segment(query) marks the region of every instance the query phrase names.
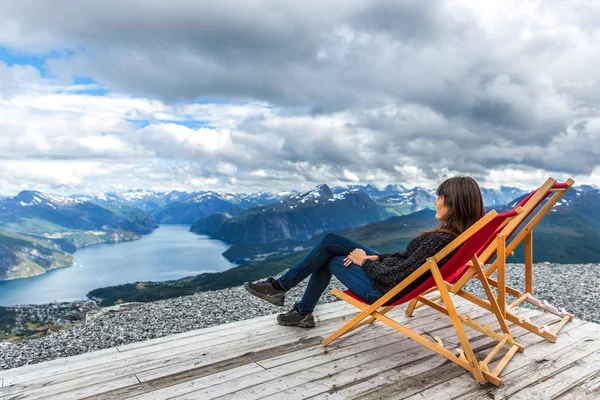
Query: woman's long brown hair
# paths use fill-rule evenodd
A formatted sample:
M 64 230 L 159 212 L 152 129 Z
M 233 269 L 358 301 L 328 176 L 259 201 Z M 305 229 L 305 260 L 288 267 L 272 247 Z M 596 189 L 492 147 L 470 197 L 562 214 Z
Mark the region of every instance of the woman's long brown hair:
M 443 199 L 444 203 L 447 208 L 447 212 L 437 227 L 423 233 L 446 232 L 458 236 L 485 215 L 485 211 L 481 191 L 478 184 L 473 178 L 464 176 L 450 178 L 443 182 L 438 188 L 436 193 Z

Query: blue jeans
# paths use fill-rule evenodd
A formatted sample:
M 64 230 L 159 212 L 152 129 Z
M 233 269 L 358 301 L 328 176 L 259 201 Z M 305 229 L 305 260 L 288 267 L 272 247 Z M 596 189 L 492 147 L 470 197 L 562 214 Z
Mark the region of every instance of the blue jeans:
M 347 237 L 337 234 L 329 233 L 301 260 L 297 263 L 281 277 L 277 280 L 286 291 L 297 285 L 303 280 L 310 275 L 310 279 L 298 308 L 301 313 L 308 313 L 313 311 L 321 295 L 328 285 L 333 275 L 355 294 L 370 303 L 380 298 L 383 294 L 372 286 L 373 281 L 359 265 L 353 264 L 347 267 L 344 266 L 344 259 L 350 252 L 357 248 L 364 250 L 367 255 L 377 255 L 375 251 Z

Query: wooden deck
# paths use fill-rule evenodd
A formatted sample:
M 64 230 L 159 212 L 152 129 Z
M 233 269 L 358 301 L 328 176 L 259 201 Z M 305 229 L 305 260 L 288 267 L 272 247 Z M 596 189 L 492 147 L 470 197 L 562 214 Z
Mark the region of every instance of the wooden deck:
M 326 348 L 321 347 L 320 341 L 356 313 L 354 308 L 341 302 L 317 307 L 317 328 L 307 330 L 278 326 L 274 316 L 267 316 L 117 347 L 0 372 L 0 399 L 52 398 L 57 399 L 201 399 L 226 398 L 249 399 L 258 398 L 281 399 L 310 398 L 345 399 L 359 398 L 464 399 L 585 399 L 600 398 L 600 325 L 575 319 L 565 327 L 554 345 L 516 326 L 511 329 L 516 340 L 527 347 L 524 353 L 517 353 L 502 374 L 503 384 L 498 388 L 490 384 L 480 385 L 461 368 L 381 323 L 366 326 L 334 342 Z M 428 308 L 418 309 L 414 318 L 404 317 L 404 306 L 387 314 L 415 330 L 442 338 L 447 348 L 459 347 L 449 318 Z M 479 323 L 493 323 L 490 314 L 455 296 L 458 312 L 469 312 Z M 480 360 L 496 342 L 467 328 L 467 332 Z M 542 324 L 559 321 L 558 317 L 520 308 L 517 314 Z

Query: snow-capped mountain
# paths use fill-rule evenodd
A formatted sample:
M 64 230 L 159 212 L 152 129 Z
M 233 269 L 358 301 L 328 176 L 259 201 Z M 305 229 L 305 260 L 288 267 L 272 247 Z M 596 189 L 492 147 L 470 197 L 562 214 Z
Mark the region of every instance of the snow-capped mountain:
M 157 225 L 145 214 L 139 210 L 126 206 L 115 207 L 98 205 L 84 198 L 62 197 L 36 191 L 22 191 L 18 195 L 0 200 L 0 228 L 16 232 L 31 233 L 38 234 L 65 231 L 70 229 L 85 230 L 121 229 L 137 233 L 150 233 Z
M 213 191 L 202 191 L 189 193 L 181 191 L 158 192 L 139 189 L 120 192 L 109 192 L 93 196 L 85 195 L 74 195 L 70 198 L 88 201 L 102 206 L 113 205 L 121 206 L 125 205 L 139 208 L 154 218 L 159 223 L 179 223 L 190 224 L 215 212 L 230 211 L 235 215 L 244 210 L 258 205 L 275 203 L 291 195 L 295 192 L 283 192 L 275 194 L 267 192 L 260 192 L 248 194 L 242 193 L 233 193 Z
M 434 209 L 434 204 L 436 197 L 436 189 L 429 189 L 418 187 L 410 189 L 405 186 L 400 184 L 394 185 L 387 185 L 382 191 L 372 185 L 353 185 L 346 188 L 340 187 L 336 187 L 332 190 L 337 193 L 350 189 L 359 190 L 366 193 L 378 203 L 386 208 L 391 215 L 404 215 L 425 209 L 425 208 Z M 504 186 L 497 189 L 481 188 L 485 207 L 504 205 L 527 192 L 520 189 Z
M 384 215 L 383 211 L 368 195 L 357 189 L 335 193 L 326 185 L 319 185 L 313 189 L 290 196 L 286 199 L 273 204 L 257 206 L 247 210 L 238 216 L 225 220 L 221 218 L 222 226 L 215 232 L 214 237 L 233 243 L 247 242 L 252 243 L 265 243 L 292 238 L 296 240 L 305 239 L 324 231 L 345 229 L 362 225 L 383 219 Z
M 507 204 L 515 199 L 520 197 L 528 192 L 518 188 L 509 187 L 503 186 L 498 189 L 493 189 L 481 188 L 482 195 L 484 200 L 484 206 L 489 207 L 498 206 Z
M 8 206 L 12 205 L 16 207 L 48 207 L 56 209 L 58 207 L 73 206 L 73 205 L 85 203 L 85 200 L 81 199 L 76 199 L 68 197 L 55 196 L 37 191 L 21 191 L 18 195 L 11 198 L 5 198 L 3 206 Z
M 334 193 L 339 193 L 347 191 L 355 190 L 359 190 L 369 195 L 372 199 L 376 200 L 383 197 L 393 194 L 402 193 L 407 190 L 404 186 L 400 185 L 390 185 L 386 186 L 383 190 L 378 189 L 376 186 L 369 184 L 365 185 L 352 185 L 345 187 L 341 187 L 339 186 L 331 188 Z
M 433 204 L 436 199 L 436 193 L 435 189 L 427 189 L 416 187 L 401 193 L 393 194 L 388 195 L 377 200 L 378 204 L 389 204 L 406 205 L 411 206 L 413 212 L 418 211 L 424 208 L 433 208 Z

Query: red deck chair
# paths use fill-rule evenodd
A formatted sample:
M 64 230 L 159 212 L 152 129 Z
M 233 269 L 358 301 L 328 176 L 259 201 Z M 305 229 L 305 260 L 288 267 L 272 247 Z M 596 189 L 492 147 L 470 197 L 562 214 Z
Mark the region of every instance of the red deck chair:
M 366 324 L 379 320 L 469 371 L 472 372 L 478 382 L 488 381 L 499 386 L 502 380 L 498 376 L 516 352 L 524 350 L 523 346 L 515 343 L 481 267 L 477 260 L 476 254 L 482 248 L 494 243 L 500 245 L 501 241 L 495 240 L 498 233 L 514 218 L 522 211 L 518 209 L 500 214 L 493 210 L 464 232 L 443 249 L 429 259 L 413 273 L 374 303 L 369 304 L 349 291 L 332 290 L 333 294 L 358 308 L 361 312 L 355 317 L 323 341 L 324 347 L 337 338 Z M 462 348 L 456 349 L 458 356 L 446 348 L 438 337 L 435 343 L 385 315 L 389 310 L 418 296 L 434 287 L 440 291 L 442 304 L 433 303 L 433 308 L 440 312 L 449 316 L 455 329 Z M 495 332 L 488 326 L 483 326 L 468 316 L 458 315 L 448 291 L 454 286 L 446 281 L 460 270 L 464 273 L 468 270 L 465 266 L 470 259 L 473 263 L 473 267 L 481 278 L 488 300 L 502 330 L 502 334 Z M 491 337 L 499 342 L 483 361 L 478 362 L 463 328 L 463 324 Z M 427 272 L 431 272 L 432 276 L 398 300 L 388 305 L 401 291 Z M 503 346 L 508 346 L 509 350 L 492 372 L 487 365 Z M 441 267 L 438 266 L 438 262 L 456 249 L 456 253 Z M 503 254 L 503 250 L 498 254 Z
M 486 265 L 500 249 L 505 249 L 505 254 L 495 260 L 485 271 L 485 275 L 489 284 L 497 288 L 497 302 L 505 319 L 530 331 L 542 337 L 551 342 L 555 342 L 559 331 L 567 323 L 573 320 L 573 315 L 546 304 L 533 296 L 533 253 L 532 241 L 533 229 L 574 183 L 573 179 L 569 179 L 564 182 L 558 182 L 550 177 L 541 187 L 532 192 L 516 205 L 513 210 L 520 208 L 524 211 L 509 222 L 502 230 L 498 240 L 506 242 L 510 238 L 529 216 L 534 215 L 531 219 L 508 245 L 499 246 L 492 244 L 480 250 L 476 256 L 481 265 Z M 506 285 L 506 271 L 505 256 L 514 254 L 514 250 L 525 239 L 525 292 Z M 534 324 L 529 320 L 522 320 L 510 311 L 519 304 L 524 301 L 561 318 L 559 323 L 552 331 L 547 327 L 540 327 Z M 466 271 L 458 270 L 448 281 L 454 284 L 453 293 L 473 302 L 491 311 L 491 304 L 462 289 L 469 280 L 474 277 L 479 279 L 475 270 L 471 268 L 472 261 L 463 267 Z M 412 300 L 407 308 L 406 315 L 411 316 L 416 308 L 439 299 L 439 295 L 427 300 L 423 292 L 423 296 L 419 296 Z M 513 296 L 517 299 L 507 306 L 506 297 L 507 293 Z M 539 205 L 552 194 L 549 200 L 534 214 Z M 491 274 L 497 272 L 497 280 L 492 279 Z

